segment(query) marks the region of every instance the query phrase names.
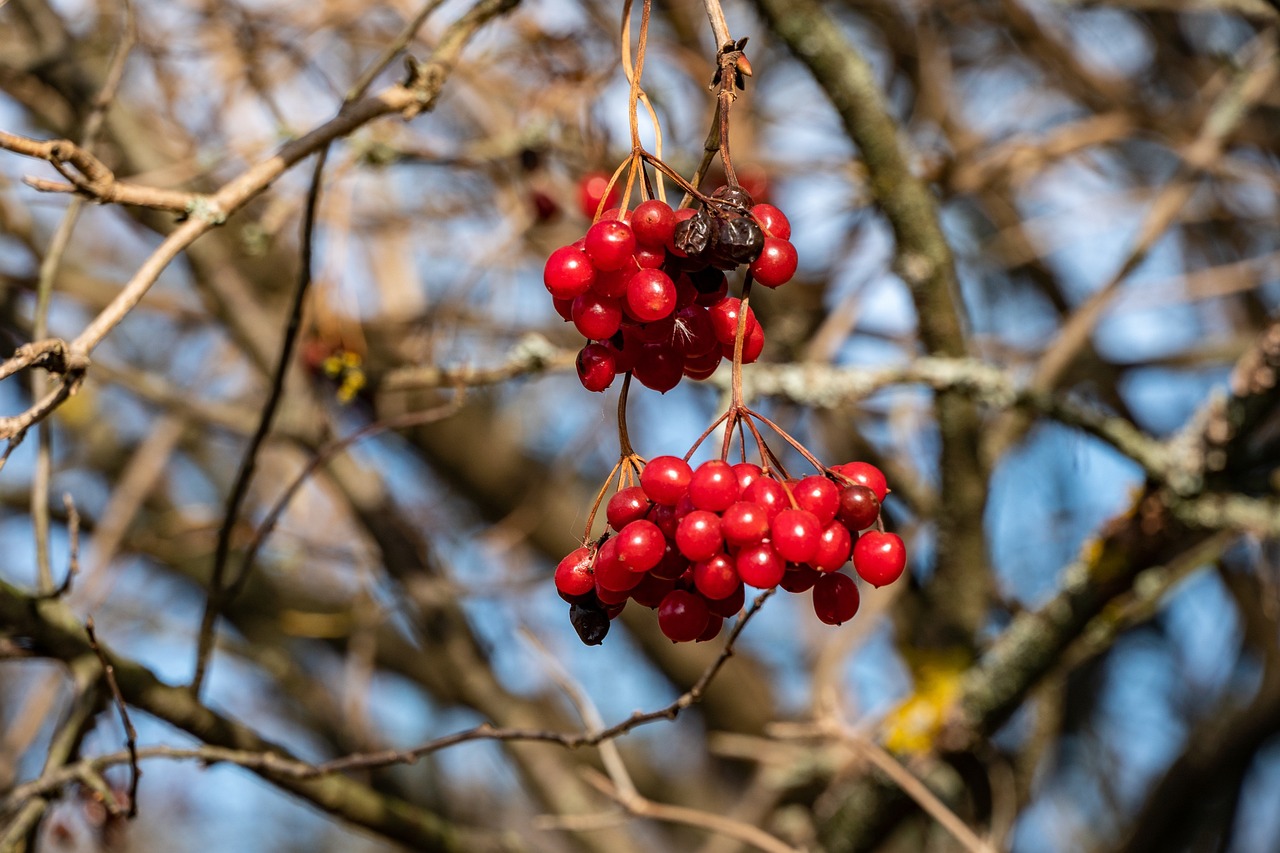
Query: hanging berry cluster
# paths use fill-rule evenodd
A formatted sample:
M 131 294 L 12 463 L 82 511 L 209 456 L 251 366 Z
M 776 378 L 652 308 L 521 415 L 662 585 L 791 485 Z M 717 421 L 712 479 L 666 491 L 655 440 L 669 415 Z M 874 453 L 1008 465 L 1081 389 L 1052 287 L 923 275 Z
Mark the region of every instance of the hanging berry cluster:
M 563 558 L 555 572 L 555 588 L 570 605 L 570 620 L 585 644 L 599 644 L 629 600 L 657 611 L 660 630 L 674 642 L 708 641 L 720 634 L 724 621 L 742 610 L 747 589 L 811 592 L 814 614 L 824 623 L 838 625 L 854 617 L 860 593 L 847 567 L 876 587 L 895 581 L 904 571 L 907 556 L 901 538 L 884 530 L 880 506 L 889 490 L 883 473 L 865 462 L 851 462 L 828 468 L 777 424 L 743 404 L 741 370 L 761 355 L 765 333 L 748 302 L 753 282 L 775 289 L 792 279 L 798 262 L 787 217 L 775 206 L 757 203 L 738 185 L 728 148 L 728 118 L 734 95 L 751 69 L 742 53 L 746 40 L 726 41 L 719 52 L 716 77 L 717 105 L 712 147 L 690 182 L 661 160 L 661 131 L 640 85 L 650 0 L 645 0 L 636 64 L 628 63 L 630 0 L 624 10 L 624 64 L 631 87 L 632 153 L 598 194 L 597 217 L 581 240 L 553 251 L 544 268 L 544 283 L 562 317 L 588 340 L 576 359 L 579 379 L 588 391 L 605 391 L 619 374 L 624 377 L 618 407 L 620 458 L 599 492 L 588 518 L 581 546 Z M 664 394 L 684 378 L 707 379 L 724 359 L 732 362 L 732 403 L 682 457 L 660 456 L 646 463 L 631 447 L 626 424 L 626 408 L 631 379 Z M 759 431 L 763 425 L 799 452 L 817 473 L 793 479 Z M 658 132 L 658 155 L 641 148 L 637 128 L 637 105 L 644 102 Z M 706 196 L 697 188 L 714 152 L 719 153 L 728 183 Z M 691 468 L 688 460 L 707 437 L 723 426 L 720 457 Z M 674 210 L 661 196 L 664 175 L 686 191 L 686 203 Z M 731 296 L 727 273 L 746 266 L 740 297 Z M 623 171 L 628 173 L 619 206 L 603 212 Z M 603 504 L 609 529 L 593 538 L 593 523 Z M 760 465 L 746 462 L 748 430 L 760 454 Z M 626 205 L 638 183 L 645 199 L 630 211 Z M 743 461 L 728 462 L 735 432 Z M 657 194 L 650 181 L 649 167 L 657 177 Z
M 722 361 L 733 359 L 739 300 L 729 296 L 726 273 L 745 263 L 758 282 L 775 288 L 789 281 L 796 271 L 797 254 L 789 239 L 791 227 L 784 214 L 771 204 L 753 204 L 745 190 L 725 186 L 715 192 L 706 206 L 676 210 L 657 198 L 644 201 L 632 211 L 611 209 L 590 227 L 583 238 L 550 254 L 544 268 L 544 282 L 558 313 L 588 340 L 576 358 L 579 380 L 587 390 L 601 392 L 611 386 L 617 375 L 630 372 L 645 386 L 665 394 L 686 377 L 699 381 L 711 376 Z M 751 313 L 743 348 L 742 363 L 754 363 L 764 347 L 764 330 Z
M 784 481 L 756 464 L 710 460 L 693 469 L 684 459 L 665 455 L 647 462 L 636 485 L 616 491 L 605 510 L 610 532 L 595 543 L 575 549 L 560 562 L 555 573 L 556 590 L 571 604 L 571 620 L 585 643 L 598 643 L 628 600 L 657 609 L 660 630 L 674 642 L 707 641 L 719 635 L 725 619 L 739 612 L 745 600 L 745 587 L 766 590 L 778 587 L 795 594 L 812 590 L 813 610 L 823 623 L 838 625 L 852 618 L 859 606 L 859 593 L 851 577 L 839 571 L 851 561 L 860 577 L 877 587 L 897 580 L 905 566 L 905 549 L 898 535 L 869 529 L 879 521 L 880 501 L 887 489 L 883 475 L 874 467 L 860 461 L 834 467 L 829 474 Z

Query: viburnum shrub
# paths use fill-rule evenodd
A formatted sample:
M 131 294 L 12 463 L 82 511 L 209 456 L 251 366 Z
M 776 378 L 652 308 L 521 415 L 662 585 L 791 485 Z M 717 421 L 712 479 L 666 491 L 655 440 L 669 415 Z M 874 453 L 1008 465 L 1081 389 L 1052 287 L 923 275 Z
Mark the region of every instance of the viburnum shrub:
M 620 457 L 591 507 L 581 546 L 566 555 L 554 571 L 557 591 L 570 605 L 570 620 L 585 644 L 601 643 L 613 619 L 632 601 L 656 611 L 660 630 L 674 642 L 711 641 L 744 606 L 747 588 L 764 591 L 753 607 L 776 589 L 811 596 L 814 613 L 824 623 L 838 625 L 852 618 L 860 605 L 856 577 L 876 587 L 895 581 L 906 568 L 903 540 L 885 531 L 880 508 L 889 488 L 878 468 L 859 460 L 828 467 L 772 421 L 743 404 L 741 370 L 762 355 L 765 331 L 749 305 L 752 282 L 774 289 L 790 281 L 798 265 L 789 220 L 775 205 L 756 202 L 739 183 L 729 153 L 727 127 L 734 95 L 752 72 L 743 52 L 747 39 L 721 45 L 712 86 L 719 93 L 716 117 L 725 184 L 704 195 L 699 187 L 708 162 L 688 181 L 639 143 L 637 105 L 648 100 L 640 86 L 648 15 L 642 18 L 636 64 L 628 68 L 632 154 L 610 177 L 592 173 L 581 185 L 581 205 L 593 221 L 580 240 L 552 251 L 543 269 L 544 284 L 558 313 L 587 339 L 576 360 L 583 387 L 601 393 L 623 375 L 618 407 Z M 630 380 L 665 394 L 684 378 L 707 379 L 725 359 L 732 363 L 732 402 L 682 456 L 659 456 L 646 462 L 633 451 L 625 422 Z M 793 479 L 762 437 L 763 426 L 797 449 L 816 473 Z M 689 461 L 702 442 L 720 426 L 724 436 L 719 456 L 692 467 Z M 686 195 L 675 209 L 665 199 L 663 178 L 673 180 Z M 746 461 L 748 432 L 759 450 L 760 465 Z M 603 504 L 608 529 L 593 536 L 593 524 Z M 729 462 L 734 434 L 740 436 L 741 462 Z M 732 295 L 729 275 L 743 269 L 739 295 Z M 633 209 L 628 206 L 637 187 L 642 197 Z

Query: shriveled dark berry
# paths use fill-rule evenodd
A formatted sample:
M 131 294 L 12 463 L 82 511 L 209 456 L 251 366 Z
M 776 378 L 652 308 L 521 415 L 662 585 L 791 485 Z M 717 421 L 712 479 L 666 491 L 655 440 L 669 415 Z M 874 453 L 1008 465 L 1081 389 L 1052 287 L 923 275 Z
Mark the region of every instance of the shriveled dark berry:
M 678 223 L 675 229 L 673 238 L 675 247 L 689 256 L 699 256 L 706 252 L 713 240 L 715 232 L 715 224 L 711 215 L 704 210 L 699 210 L 691 217 Z
M 713 264 L 722 259 L 727 260 L 730 267 L 752 262 L 760 255 L 764 245 L 764 235 L 762 230 L 754 220 L 745 216 L 732 216 L 721 221 L 718 226 L 714 254 L 711 259 Z
M 570 606 L 570 621 L 577 632 L 583 644 L 590 646 L 601 644 L 609 631 L 610 623 L 609 617 L 604 610 L 594 603 L 574 604 Z
M 745 209 L 752 207 L 754 203 L 752 196 L 744 189 L 740 186 L 734 187 L 726 185 L 717 188 L 712 193 L 710 197 L 737 205 Z

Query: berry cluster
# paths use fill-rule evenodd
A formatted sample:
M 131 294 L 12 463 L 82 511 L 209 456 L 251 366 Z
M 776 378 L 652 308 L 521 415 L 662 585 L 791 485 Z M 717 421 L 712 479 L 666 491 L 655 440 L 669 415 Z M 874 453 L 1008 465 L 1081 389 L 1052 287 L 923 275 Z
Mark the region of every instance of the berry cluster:
M 888 490 L 884 476 L 876 467 L 857 461 L 833 467 L 828 475 L 783 481 L 754 464 L 711 460 L 693 469 L 683 459 L 665 455 L 647 463 L 637 485 L 617 491 L 605 509 L 612 533 L 567 555 L 556 568 L 555 582 L 560 595 L 571 604 L 570 618 L 585 644 L 599 644 L 629 599 L 657 610 L 660 630 L 674 642 L 707 641 L 719 635 L 724 619 L 737 613 L 745 602 L 745 585 L 764 590 L 778 586 L 794 594 L 811 590 L 814 612 L 823 623 L 838 625 L 850 619 L 859 607 L 859 594 L 854 579 L 840 570 L 851 560 L 858 575 L 876 587 L 891 583 L 903 573 L 906 557 L 900 537 L 877 529 L 882 499 Z
M 723 359 L 733 359 L 740 300 L 729 295 L 725 270 L 746 262 L 760 283 L 776 288 L 790 279 L 796 270 L 796 252 L 789 241 L 790 225 L 780 210 L 767 204 L 751 205 L 745 191 L 725 187 L 708 207 L 676 211 L 658 199 L 647 200 L 631 211 L 609 210 L 577 242 L 554 250 L 544 266 L 544 282 L 558 313 L 589 341 L 578 354 L 577 369 L 582 386 L 597 393 L 609 387 L 617 375 L 630 371 L 645 386 L 665 394 L 686 377 L 697 380 L 709 378 Z M 764 331 L 748 306 L 742 363 L 757 360 L 764 346 Z

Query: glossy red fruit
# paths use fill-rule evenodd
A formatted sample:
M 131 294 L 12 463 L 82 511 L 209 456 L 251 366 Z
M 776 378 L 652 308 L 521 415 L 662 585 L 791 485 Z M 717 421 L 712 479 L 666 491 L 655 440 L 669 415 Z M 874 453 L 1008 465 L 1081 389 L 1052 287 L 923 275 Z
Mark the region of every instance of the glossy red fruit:
M 704 600 L 699 596 L 687 591 L 676 589 L 666 595 L 658 607 L 658 619 L 660 630 L 674 642 L 690 642 L 698 639 L 706 628 L 710 615 Z
M 618 300 L 600 296 L 592 292 L 586 292 L 575 298 L 572 308 L 572 314 L 574 325 L 583 336 L 591 340 L 600 341 L 610 338 L 619 331 L 622 318 L 621 306 Z
M 795 248 L 789 241 L 766 236 L 761 254 L 750 265 L 749 269 L 756 281 L 765 287 L 776 288 L 791 280 L 795 273 L 798 265 L 798 258 Z
M 647 497 L 656 504 L 674 506 L 687 491 L 692 477 L 692 470 L 688 463 L 679 457 L 669 456 L 660 456 L 652 459 L 645 466 L 640 477 L 640 484 Z
M 855 582 L 849 576 L 839 573 L 834 573 L 821 576 L 814 585 L 812 594 L 815 613 L 821 622 L 832 625 L 839 625 L 853 618 L 859 608 L 860 598 Z
M 606 272 L 597 272 L 595 281 L 591 287 L 591 291 L 601 296 L 618 299 L 625 297 L 628 290 L 628 284 L 637 271 L 633 266 L 628 265 L 619 269 Z
M 553 307 L 565 322 L 572 322 L 572 304 L 574 300 L 571 298 L 552 297 L 552 301 Z
M 614 219 L 603 219 L 590 227 L 585 236 L 584 252 L 598 272 L 621 269 L 630 262 L 636 247 L 636 240 L 630 226 L 624 222 Z
M 675 580 L 658 576 L 651 572 L 645 574 L 639 584 L 629 592 L 630 598 L 641 605 L 652 609 L 658 607 L 664 597 L 675 588 Z
M 611 175 L 603 173 L 595 172 L 583 176 L 580 180 L 578 186 L 580 210 L 587 219 L 594 219 L 604 197 Z M 616 183 L 604 204 L 605 208 L 615 207 L 620 196 L 620 191 Z
M 735 560 L 735 568 L 743 583 L 759 589 L 767 589 L 777 585 L 782 579 L 786 569 L 786 562 L 769 543 L 764 542 L 740 549 Z
M 684 363 L 684 376 L 700 381 L 710 378 L 716 371 L 722 360 L 721 354 L 718 349 L 712 352 L 697 356 L 686 357 Z
M 816 582 L 822 575 L 819 571 L 807 565 L 789 564 L 783 578 L 778 585 L 789 593 L 802 593 L 812 588 Z
M 667 242 L 672 239 L 676 223 L 676 215 L 670 206 L 656 198 L 640 203 L 632 213 L 631 223 L 638 245 L 649 247 L 664 248 Z
M 555 570 L 554 581 L 559 594 L 567 600 L 571 601 L 592 591 L 596 585 L 591 568 L 593 560 L 592 549 L 585 547 L 581 547 L 571 552 L 562 559 Z
M 581 383 L 585 389 L 594 392 L 602 392 L 611 385 L 618 372 L 614 352 L 608 347 L 598 343 L 588 343 L 578 354 L 576 360 L 576 370 Z
M 707 310 L 712 323 L 717 340 L 722 344 L 732 345 L 736 337 L 741 300 L 735 297 L 725 297 Z M 759 322 L 755 317 L 754 310 L 748 306 L 747 315 L 747 327 L 748 333 L 753 326 L 759 327 Z
M 724 553 L 717 553 L 709 558 L 693 564 L 693 578 L 695 587 L 706 598 L 712 600 L 722 600 L 734 594 L 741 587 L 741 581 L 735 568 L 734 561 Z
M 806 510 L 796 509 L 783 509 L 770 521 L 771 537 L 773 546 L 785 561 L 797 563 L 808 563 L 816 552 L 822 528 L 815 516 Z
M 752 463 L 742 462 L 737 463 L 732 466 L 738 481 L 740 489 L 744 492 L 753 482 L 763 474 L 761 467 Z
M 657 269 L 661 268 L 666 260 L 666 252 L 664 248 L 660 247 L 655 249 L 639 246 L 633 256 L 637 266 L 642 269 Z
M 791 233 L 791 226 L 787 218 L 780 209 L 770 204 L 760 203 L 753 206 L 750 211 L 752 216 L 760 226 L 767 237 L 771 237 L 783 240 L 789 240 Z
M 676 543 L 678 550 L 691 561 L 707 560 L 722 550 L 724 542 L 721 533 L 721 518 L 717 513 L 701 510 L 696 510 L 683 517 L 677 526 Z
M 820 572 L 829 573 L 841 568 L 849 560 L 854 540 L 848 529 L 838 521 L 833 521 L 824 528 L 819 537 L 818 546 L 809 562 L 812 567 Z
M 597 587 L 616 592 L 624 592 L 634 588 L 643 577 L 643 573 L 633 571 L 618 559 L 618 537 L 611 537 L 600 546 L 594 566 L 594 576 Z
M 744 489 L 742 495 L 743 500 L 755 503 L 764 508 L 767 518 L 771 521 L 783 509 L 789 507 L 789 501 L 782 485 L 776 480 L 769 477 L 761 476 Z
M 880 513 L 880 504 L 871 488 L 860 484 L 853 484 L 841 490 L 837 518 L 852 532 L 862 531 L 874 524 Z
M 596 277 L 596 270 L 584 252 L 573 246 L 566 246 L 555 250 L 548 258 L 544 266 L 544 286 L 553 297 L 561 299 L 571 299 L 586 292 L 594 282 Z
M 670 277 L 660 270 L 646 270 L 635 272 L 628 280 L 626 288 L 626 303 L 632 316 L 641 321 L 646 323 L 666 318 L 674 312 L 676 305 L 676 288 Z
M 638 356 L 633 371 L 633 376 L 644 386 L 660 393 L 665 393 L 677 386 L 683 375 L 684 359 L 671 346 L 663 344 L 647 344 Z
M 731 465 L 721 460 L 710 460 L 701 464 L 693 473 L 689 487 L 689 496 L 696 508 L 720 513 L 738 500 L 739 490 L 737 479 Z
M 707 642 L 715 639 L 723 629 L 724 617 L 716 614 L 709 614 L 707 625 L 702 634 L 697 638 L 696 642 Z
M 745 602 L 745 589 L 740 582 L 735 591 L 723 599 L 711 599 L 707 601 L 708 608 L 712 614 L 727 618 L 733 617 L 741 610 Z
M 840 501 L 840 489 L 831 480 L 817 475 L 804 478 L 792 489 L 798 508 L 807 510 L 814 515 L 822 526 L 829 525 L 834 519 L 838 510 Z
M 642 488 L 634 486 L 620 490 L 611 497 L 606 507 L 606 515 L 609 526 L 616 531 L 620 531 L 624 527 L 631 522 L 645 517 L 650 508 L 650 504 Z
M 732 546 L 738 547 L 756 544 L 765 538 L 769 533 L 769 520 L 764 508 L 756 503 L 748 501 L 737 501 L 724 510 L 721 519 L 721 532 L 725 542 Z
M 835 466 L 830 470 L 845 477 L 853 483 L 864 485 L 872 490 L 877 500 L 882 503 L 889 490 L 885 476 L 877 467 L 866 462 L 854 461 Z
M 757 322 L 750 320 L 747 329 L 743 344 L 742 355 L 742 364 L 752 364 L 759 358 L 763 351 L 765 338 L 762 326 Z M 724 359 L 732 361 L 734 354 L 735 343 L 726 343 L 721 345 L 721 353 Z
M 646 572 L 653 568 L 662 559 L 666 543 L 665 537 L 655 524 L 645 519 L 638 519 L 627 524 L 616 536 L 618 560 L 633 571 Z
M 648 573 L 663 578 L 675 580 L 683 576 L 690 567 L 690 562 L 680 553 L 671 539 L 667 539 L 662 560 Z
M 874 586 L 879 587 L 896 581 L 903 573 L 906 563 L 905 545 L 897 534 L 877 531 L 865 532 L 853 546 L 853 562 L 858 575 Z
M 715 334 L 714 327 L 706 309 L 696 305 L 689 305 L 678 310 L 675 316 L 674 330 L 674 342 L 676 347 L 687 358 L 702 355 L 715 351 L 718 356 L 720 344 Z

